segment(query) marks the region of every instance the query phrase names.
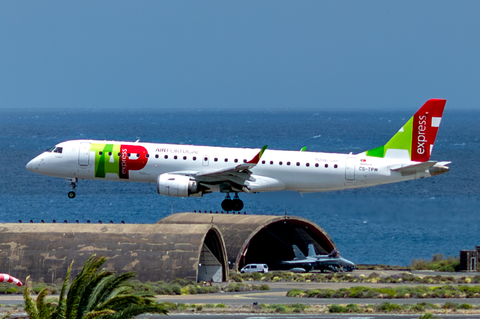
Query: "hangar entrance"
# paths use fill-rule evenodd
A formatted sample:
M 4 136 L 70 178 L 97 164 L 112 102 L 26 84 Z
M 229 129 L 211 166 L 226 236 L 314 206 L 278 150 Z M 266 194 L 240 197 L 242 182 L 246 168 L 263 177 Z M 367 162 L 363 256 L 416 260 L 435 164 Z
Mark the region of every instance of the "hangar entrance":
M 200 252 L 198 269 L 197 278 L 197 282 L 202 281 L 219 282 L 226 281 L 227 269 L 224 268 L 225 263 L 224 256 L 221 243 L 219 239 L 219 235 L 214 229 L 210 229 L 207 234 Z
M 290 269 L 291 265 L 280 265 L 281 261 L 292 260 L 295 258 L 292 245 L 297 245 L 304 254 L 308 256 L 308 245 L 313 243 L 317 254 L 330 254 L 335 248 L 331 239 L 310 224 L 299 220 L 293 220 L 283 221 L 282 220 L 269 224 L 256 233 L 251 239 L 244 249 L 239 261 L 238 270 L 248 264 L 255 263 L 264 263 L 268 265 L 270 270 Z

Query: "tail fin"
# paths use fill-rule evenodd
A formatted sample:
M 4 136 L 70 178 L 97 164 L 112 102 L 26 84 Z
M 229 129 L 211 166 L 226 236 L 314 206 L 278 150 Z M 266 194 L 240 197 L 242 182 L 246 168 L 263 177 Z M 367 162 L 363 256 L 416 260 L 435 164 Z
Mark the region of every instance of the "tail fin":
M 299 246 L 293 245 L 292 246 L 295 256 L 296 259 L 304 259 L 306 258 L 302 251 L 297 247 Z
M 437 133 L 441 120 L 446 102 L 444 99 L 431 99 L 426 102 L 404 126 L 383 146 L 367 151 L 365 155 L 370 156 L 384 158 L 393 158 L 404 159 L 413 161 L 424 162 L 429 160 Z
M 316 252 L 313 244 L 309 244 L 308 247 L 308 255 L 309 257 L 316 256 Z

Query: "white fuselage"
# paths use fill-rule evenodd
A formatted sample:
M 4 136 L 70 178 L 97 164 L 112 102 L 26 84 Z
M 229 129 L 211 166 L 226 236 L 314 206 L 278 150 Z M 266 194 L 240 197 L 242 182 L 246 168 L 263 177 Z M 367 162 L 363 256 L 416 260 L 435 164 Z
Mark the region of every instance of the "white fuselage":
M 235 148 L 166 144 L 84 140 L 73 140 L 60 143 L 55 147 L 60 151 L 50 151 L 42 153 L 27 164 L 27 169 L 40 174 L 65 178 L 92 179 L 156 183 L 159 175 L 169 173 L 190 175 L 199 172 L 217 171 L 230 168 L 250 160 L 258 153 L 258 149 Z M 256 166 L 251 169 L 251 179 L 247 182 L 252 192 L 274 191 L 285 190 L 304 192 L 319 192 L 371 186 L 431 176 L 428 170 L 404 176 L 399 172 L 390 170 L 392 166 L 415 164 L 416 162 L 394 159 L 372 157 L 361 154 L 347 154 L 272 150 L 267 149 Z M 213 182 L 209 191 L 221 191 Z

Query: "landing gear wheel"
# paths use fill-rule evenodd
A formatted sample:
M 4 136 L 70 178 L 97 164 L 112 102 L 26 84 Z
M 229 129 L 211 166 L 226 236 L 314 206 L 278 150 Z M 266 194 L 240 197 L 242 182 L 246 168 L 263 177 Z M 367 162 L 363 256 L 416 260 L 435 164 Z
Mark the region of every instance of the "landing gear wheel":
M 68 193 L 68 197 L 72 199 L 75 198 L 76 194 L 75 192 L 71 191 Z
M 232 210 L 237 211 L 238 211 L 242 210 L 244 206 L 243 201 L 237 198 L 238 199 L 234 199 L 230 202 L 232 202 Z
M 227 211 L 227 212 L 232 210 L 232 201 L 229 197 L 228 199 L 223 200 L 221 204 L 223 210 Z
M 238 211 L 242 210 L 244 206 L 243 201 L 239 199 L 238 194 L 239 193 L 235 193 L 235 195 L 232 201 L 232 210 L 237 211 Z

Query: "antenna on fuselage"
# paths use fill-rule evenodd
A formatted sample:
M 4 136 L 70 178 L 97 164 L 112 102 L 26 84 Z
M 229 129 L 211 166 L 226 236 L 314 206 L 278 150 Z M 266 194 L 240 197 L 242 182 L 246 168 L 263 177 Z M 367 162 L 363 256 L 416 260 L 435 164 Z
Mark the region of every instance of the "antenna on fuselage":
M 141 140 L 139 139 L 138 139 L 134 142 L 137 143 Z

